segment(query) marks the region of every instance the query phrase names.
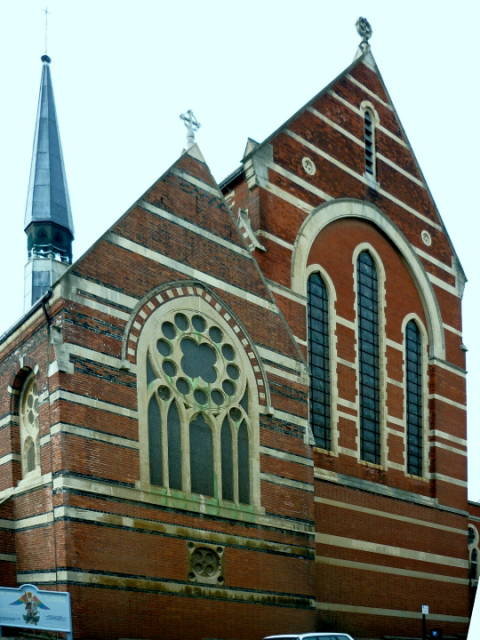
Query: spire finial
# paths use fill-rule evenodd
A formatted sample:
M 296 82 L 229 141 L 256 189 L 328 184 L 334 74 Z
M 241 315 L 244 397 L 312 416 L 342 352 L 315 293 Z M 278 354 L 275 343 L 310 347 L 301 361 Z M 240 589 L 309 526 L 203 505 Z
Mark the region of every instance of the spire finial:
M 44 34 L 44 52 L 46 57 L 47 56 L 48 48 L 48 16 L 50 12 L 49 11 L 47 6 L 43 11 L 45 15 Z M 43 61 L 43 56 L 42 59 Z
M 364 17 L 359 17 L 356 23 L 357 32 L 361 36 L 362 40 L 359 47 L 363 50 L 367 49 L 369 46 L 369 40 L 372 35 L 372 28 L 368 20 Z
M 188 147 L 192 146 L 195 142 L 195 132 L 200 128 L 200 124 L 194 115 L 192 110 L 189 110 L 179 116 L 184 122 L 187 129 L 187 145 Z

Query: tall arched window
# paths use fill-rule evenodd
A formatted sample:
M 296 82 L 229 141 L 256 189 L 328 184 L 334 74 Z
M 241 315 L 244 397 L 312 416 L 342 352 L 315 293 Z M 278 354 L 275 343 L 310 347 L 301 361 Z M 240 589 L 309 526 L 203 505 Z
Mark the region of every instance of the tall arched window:
M 411 320 L 406 324 L 405 335 L 405 360 L 406 390 L 406 431 L 407 469 L 408 473 L 419 476 L 423 475 L 423 382 L 422 341 L 420 331 L 415 321 Z
M 142 428 L 142 456 L 149 460 L 142 470 L 142 480 L 151 486 L 162 488 L 170 494 L 174 491 L 202 496 L 239 505 L 250 505 L 256 500 L 253 481 L 258 463 L 258 437 L 253 431 L 252 413 L 257 405 L 253 400 L 253 377 L 250 363 L 237 336 L 224 319 L 202 300 L 192 299 L 189 306 L 184 297 L 164 305 L 153 313 L 146 322 L 140 337 L 137 358 L 139 373 L 139 411 Z
M 35 376 L 32 374 L 25 382 L 21 392 L 19 408 L 21 447 L 22 477 L 25 477 L 33 472 L 40 472 L 39 430 L 38 414 L 39 406 L 39 400 Z
M 360 455 L 362 460 L 373 463 L 380 464 L 381 460 L 380 416 L 380 360 L 379 337 L 379 302 L 377 269 L 373 259 L 369 252 L 365 250 L 359 254 L 357 262 L 357 298 L 358 332 L 359 388 L 360 434 Z
M 366 108 L 364 111 L 364 149 L 365 171 L 367 177 L 375 178 L 376 174 L 375 131 L 375 125 L 374 114 L 370 108 Z
M 331 400 L 330 377 L 330 339 L 327 289 L 324 282 L 319 273 L 315 272 L 308 277 L 308 343 L 310 378 L 310 423 L 316 445 L 325 449 L 331 449 Z

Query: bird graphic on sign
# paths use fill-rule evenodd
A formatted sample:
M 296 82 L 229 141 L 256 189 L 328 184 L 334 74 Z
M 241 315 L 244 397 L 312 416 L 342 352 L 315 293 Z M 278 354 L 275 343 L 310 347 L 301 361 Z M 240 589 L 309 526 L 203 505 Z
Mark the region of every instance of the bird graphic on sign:
M 25 612 L 22 617 L 27 624 L 38 624 L 40 617 L 38 609 L 49 609 L 49 607 L 42 603 L 40 599 L 30 591 L 25 591 L 22 596 L 10 604 L 13 605 L 25 605 Z

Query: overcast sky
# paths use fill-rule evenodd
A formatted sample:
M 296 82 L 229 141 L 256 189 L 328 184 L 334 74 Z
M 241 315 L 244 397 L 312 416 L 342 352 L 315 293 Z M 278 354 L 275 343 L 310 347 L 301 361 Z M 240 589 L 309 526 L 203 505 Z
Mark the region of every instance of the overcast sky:
M 480 393 L 480 335 L 477 318 L 480 307 L 479 208 L 476 199 L 480 177 L 478 156 L 480 147 L 478 41 L 480 2 L 473 0 L 396 0 L 340 0 L 335 5 L 329 0 L 180 0 L 49 0 L 48 51 L 52 59 L 51 69 L 76 235 L 73 255 L 78 258 L 177 158 L 185 145 L 185 128 L 178 115 L 191 107 L 202 125 L 196 138 L 218 182 L 238 166 L 248 136 L 261 141 L 351 63 L 359 41 L 354 25 L 359 15 L 367 16 L 373 28 L 371 48 L 468 278 L 464 299 L 464 342 L 468 348 L 469 392 L 470 498 L 480 501 Z M 3 221 L 3 250 L 0 254 L 2 309 L 0 332 L 6 330 L 23 313 L 23 271 L 27 256 L 23 222 L 41 70 L 40 56 L 44 53 L 44 0 L 1 0 L 0 45 L 3 78 L 0 105 L 0 187 Z

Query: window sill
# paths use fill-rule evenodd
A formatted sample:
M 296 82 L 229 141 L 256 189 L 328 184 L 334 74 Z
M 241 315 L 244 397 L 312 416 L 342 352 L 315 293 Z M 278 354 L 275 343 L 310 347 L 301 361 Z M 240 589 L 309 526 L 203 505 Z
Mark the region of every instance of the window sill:
M 320 454 L 333 458 L 338 458 L 339 454 L 337 450 L 330 449 L 326 449 L 322 447 L 315 444 L 311 446 L 313 446 L 314 451 L 319 453 Z
M 426 476 L 421 476 L 409 473 L 406 469 L 404 472 L 406 478 L 427 484 L 430 482 L 430 478 L 424 477 Z
M 386 471 L 386 467 L 382 464 L 376 463 L 374 463 L 360 459 L 358 461 L 360 465 L 361 465 L 367 468 L 379 471 Z
M 147 497 L 150 502 L 171 508 L 194 512 L 212 516 L 217 516 L 236 520 L 255 521 L 258 516 L 264 515 L 265 509 L 258 505 L 250 504 L 238 504 L 225 500 L 221 500 L 212 497 L 199 494 L 188 494 L 181 491 L 169 489 L 149 484 L 150 483 L 136 483 L 136 488 L 141 491 Z
M 380 183 L 377 180 L 376 176 L 370 173 L 366 172 L 364 172 L 363 176 L 368 187 L 375 190 L 376 191 L 378 191 L 380 187 Z
M 41 472 L 39 466 L 28 473 L 18 482 L 17 487 L 19 490 L 42 484 L 42 477 Z

